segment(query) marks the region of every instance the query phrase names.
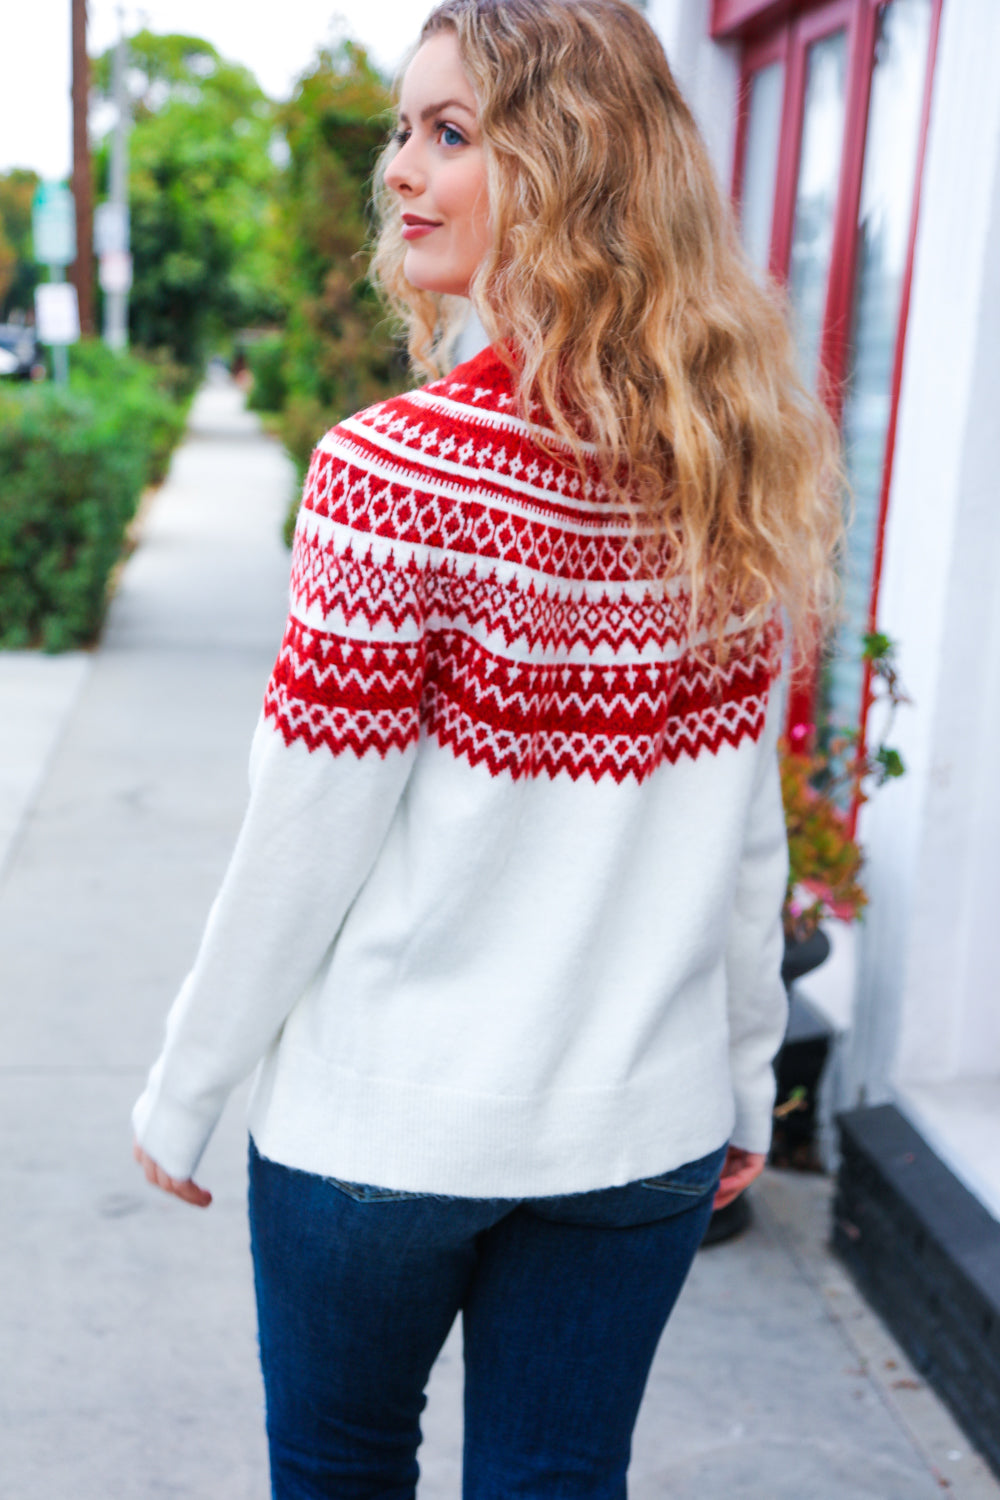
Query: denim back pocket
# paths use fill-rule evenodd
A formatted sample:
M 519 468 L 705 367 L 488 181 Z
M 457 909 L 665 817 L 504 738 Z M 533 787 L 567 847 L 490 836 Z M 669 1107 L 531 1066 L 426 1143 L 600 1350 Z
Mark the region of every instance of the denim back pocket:
M 403 1190 L 396 1190 L 373 1185 L 342 1181 L 328 1176 L 324 1181 L 353 1200 L 360 1203 L 411 1200 L 428 1197 L 428 1194 Z
M 642 1180 L 640 1186 L 654 1191 L 675 1193 L 693 1199 L 700 1198 L 717 1187 L 728 1148 L 728 1143 L 704 1157 L 671 1170 L 659 1176 Z

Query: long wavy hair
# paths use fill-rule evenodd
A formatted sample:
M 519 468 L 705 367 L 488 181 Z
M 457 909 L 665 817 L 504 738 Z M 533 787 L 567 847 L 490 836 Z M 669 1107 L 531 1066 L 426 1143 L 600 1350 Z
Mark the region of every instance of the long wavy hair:
M 842 537 L 843 476 L 834 426 L 800 379 L 780 294 L 754 279 L 697 128 L 671 73 L 656 33 L 629 0 L 445 0 L 428 17 L 415 48 L 442 30 L 453 29 L 476 99 L 486 156 L 492 242 L 469 293 L 492 343 L 513 366 L 524 414 L 537 402 L 583 468 L 582 434 L 598 448 L 600 470 L 615 502 L 626 504 L 666 575 L 684 572 L 690 579 L 692 629 L 722 649 L 735 617 L 744 630 L 762 631 L 780 604 L 787 613 L 799 660 L 809 657 L 836 596 L 834 559 Z M 466 302 L 417 290 L 405 278 L 399 209 L 382 176 L 395 148 L 390 143 L 375 174 L 379 226 L 372 276 L 406 327 L 411 361 L 427 377 L 444 374 Z

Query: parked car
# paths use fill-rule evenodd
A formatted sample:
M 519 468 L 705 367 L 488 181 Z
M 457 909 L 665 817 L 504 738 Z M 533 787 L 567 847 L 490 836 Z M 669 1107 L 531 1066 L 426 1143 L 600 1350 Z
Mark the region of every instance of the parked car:
M 15 379 L 39 379 L 45 376 L 45 366 L 40 348 L 33 328 L 24 324 L 0 324 L 0 375 Z

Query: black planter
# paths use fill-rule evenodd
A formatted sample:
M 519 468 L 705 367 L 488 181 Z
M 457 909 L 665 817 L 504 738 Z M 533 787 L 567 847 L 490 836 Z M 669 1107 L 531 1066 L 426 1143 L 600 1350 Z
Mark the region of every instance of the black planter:
M 832 1030 L 827 1022 L 794 988 L 795 982 L 820 966 L 829 955 L 831 944 L 825 932 L 818 930 L 803 942 L 787 941 L 781 974 L 789 993 L 789 1016 L 785 1039 L 774 1063 L 777 1087 L 776 1111 L 770 1157 L 772 1164 L 806 1170 L 819 1170 L 816 1143 L 816 1132 L 819 1086 L 832 1039 Z
M 781 976 L 787 989 L 797 980 L 820 966 L 829 956 L 831 945 L 827 934 L 821 929 L 817 929 L 810 937 L 802 941 L 786 939 Z
M 776 1079 L 776 1110 L 792 1103 L 796 1106 L 775 1118 L 770 1158 L 772 1164 L 808 1170 L 818 1170 L 815 1141 L 819 1085 L 833 1033 L 827 1022 L 791 988 L 797 980 L 819 967 L 829 956 L 831 945 L 826 933 L 819 929 L 805 941 L 786 940 L 781 976 L 789 994 L 789 1019 L 785 1038 L 774 1064 Z M 752 1221 L 752 1209 L 745 1193 L 726 1207 L 713 1213 L 702 1244 L 706 1247 L 741 1235 Z
M 749 1226 L 752 1221 L 752 1212 L 746 1191 L 724 1207 L 713 1212 L 701 1244 L 701 1249 L 724 1242 L 741 1235 Z

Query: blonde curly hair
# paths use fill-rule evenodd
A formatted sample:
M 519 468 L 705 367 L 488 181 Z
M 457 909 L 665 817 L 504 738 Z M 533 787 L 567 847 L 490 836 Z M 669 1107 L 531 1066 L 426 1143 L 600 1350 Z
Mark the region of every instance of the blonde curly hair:
M 537 402 L 583 467 L 582 437 L 597 445 L 601 473 L 615 500 L 627 505 L 667 576 L 683 572 L 690 580 L 692 629 L 721 648 L 735 617 L 753 634 L 764 629 L 779 604 L 787 613 L 799 660 L 810 659 L 836 596 L 835 556 L 841 543 L 844 484 L 836 432 L 826 412 L 800 381 L 782 300 L 774 287 L 759 284 L 745 258 L 697 128 L 651 26 L 628 0 L 445 0 L 428 17 L 415 48 L 445 29 L 453 29 L 476 99 L 486 156 L 492 244 L 469 290 L 491 342 L 513 367 L 525 416 Z M 404 279 L 400 212 L 382 177 L 396 147 L 388 145 L 375 175 L 379 228 L 371 276 L 406 327 L 411 361 L 426 377 L 444 374 L 466 303 L 418 290 Z

